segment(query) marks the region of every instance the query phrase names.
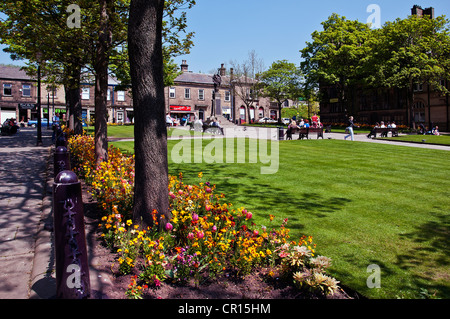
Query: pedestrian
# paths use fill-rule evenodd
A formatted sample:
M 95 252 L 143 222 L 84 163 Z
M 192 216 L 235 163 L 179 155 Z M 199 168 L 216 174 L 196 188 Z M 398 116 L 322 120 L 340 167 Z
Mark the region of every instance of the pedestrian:
M 354 130 L 352 130 L 356 127 L 360 127 L 359 126 L 355 126 L 353 120 L 354 120 L 353 116 L 350 116 L 348 122 L 349 124 L 346 130 L 348 130 L 349 134 L 344 137 L 345 141 L 348 137 L 351 137 L 351 140 L 354 141 Z

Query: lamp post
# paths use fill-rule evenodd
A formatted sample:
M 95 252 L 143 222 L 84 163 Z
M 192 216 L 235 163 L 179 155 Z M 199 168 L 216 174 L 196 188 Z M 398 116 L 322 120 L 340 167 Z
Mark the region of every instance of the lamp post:
M 38 75 L 37 94 L 37 111 L 38 115 L 37 122 L 37 146 L 42 146 L 42 137 L 41 116 L 41 71 L 40 66 L 42 59 L 42 53 L 37 51 L 36 55 L 36 59 L 38 64 L 37 77 Z

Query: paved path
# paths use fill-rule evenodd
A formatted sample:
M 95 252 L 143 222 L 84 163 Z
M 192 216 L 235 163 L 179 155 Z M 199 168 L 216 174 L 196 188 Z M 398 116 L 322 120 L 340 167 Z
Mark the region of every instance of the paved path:
M 414 143 L 402 142 L 398 142 L 389 140 L 375 139 L 369 139 L 366 134 L 355 134 L 355 141 L 362 142 L 366 142 L 382 144 L 395 145 L 399 146 L 412 147 L 429 149 L 433 149 L 450 151 L 450 146 L 439 145 L 427 144 Z M 344 140 L 344 136 L 347 134 L 339 133 L 324 133 L 324 138 L 328 138 Z M 350 138 L 346 139 L 349 143 L 351 142 Z
M 47 159 L 50 153 L 51 139 L 51 132 L 44 128 L 42 129 L 43 139 L 43 146 L 36 147 L 37 138 L 36 129 L 22 128 L 15 136 L 0 136 L 0 270 L 0 299 L 24 299 L 29 298 L 30 292 L 31 273 L 34 259 L 36 235 L 41 218 L 41 212 Z
M 246 137 L 273 140 L 278 140 L 278 129 L 276 128 L 253 127 L 243 126 L 235 126 L 237 127 L 224 128 L 224 135 L 217 135 L 214 137 L 221 138 Z M 354 137 L 355 141 L 360 142 L 366 142 L 384 144 L 402 146 L 450 151 L 450 146 L 427 144 L 414 143 L 390 141 L 391 140 L 371 139 L 367 138 L 367 134 L 355 134 Z M 196 136 L 191 136 L 189 132 L 189 127 L 183 127 L 181 126 L 172 131 L 168 138 L 171 140 L 176 140 L 184 138 L 212 138 L 214 135 Z M 345 133 L 324 133 L 324 139 L 331 139 L 344 140 Z M 113 138 L 109 141 L 132 141 L 135 139 L 127 139 Z M 316 135 L 312 134 L 310 138 L 315 140 Z M 350 138 L 346 141 L 351 142 Z

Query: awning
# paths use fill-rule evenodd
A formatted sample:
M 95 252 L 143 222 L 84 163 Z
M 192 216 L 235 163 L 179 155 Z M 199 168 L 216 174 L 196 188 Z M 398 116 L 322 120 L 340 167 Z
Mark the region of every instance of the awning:
M 170 107 L 170 111 L 187 112 L 191 112 L 191 106 L 172 105 Z

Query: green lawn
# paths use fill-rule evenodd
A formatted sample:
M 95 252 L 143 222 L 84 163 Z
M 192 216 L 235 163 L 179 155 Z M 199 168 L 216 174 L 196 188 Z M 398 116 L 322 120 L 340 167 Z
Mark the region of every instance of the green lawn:
M 438 136 L 430 135 L 404 135 L 402 136 L 397 137 L 391 138 L 393 137 L 384 138 L 382 139 L 386 139 L 394 141 L 398 141 L 413 142 L 417 143 L 436 144 L 450 145 L 450 135 L 442 135 Z
M 450 152 L 359 142 L 350 143 L 338 140 L 309 140 L 305 141 L 284 141 L 279 144 L 279 171 L 272 175 L 261 175 L 261 168 L 269 164 L 248 163 L 254 153 L 236 143 L 233 151 L 236 157 L 243 152 L 248 156 L 245 163 L 188 163 L 175 163 L 180 147 L 179 141 L 169 141 L 169 170 L 171 174 L 183 173 L 186 182 L 198 182 L 197 173 L 203 171 L 203 180 L 217 185 L 217 192 L 223 192 L 229 202 L 239 207 L 244 206 L 253 212 L 256 224 L 267 224 L 269 214 L 275 214 L 279 222 L 284 218 L 288 218 L 292 236 L 294 240 L 303 235 L 312 235 L 317 245 L 318 253 L 333 258 L 333 266 L 329 272 L 344 284 L 371 298 L 419 298 L 422 289 L 441 298 L 450 298 L 449 249 L 450 227 Z M 381 288 L 368 289 L 366 282 L 371 273 L 367 273 L 367 266 L 377 264 L 381 269 Z M 210 153 L 214 142 L 220 148 L 219 140 L 203 140 L 203 145 Z M 133 150 L 133 143 L 121 143 L 115 145 Z M 172 152 L 174 146 L 177 152 Z
M 108 137 L 121 138 L 134 138 L 134 125 L 108 125 L 107 127 L 108 133 Z M 93 126 L 89 126 L 86 130 L 88 134 L 94 134 L 94 128 Z

